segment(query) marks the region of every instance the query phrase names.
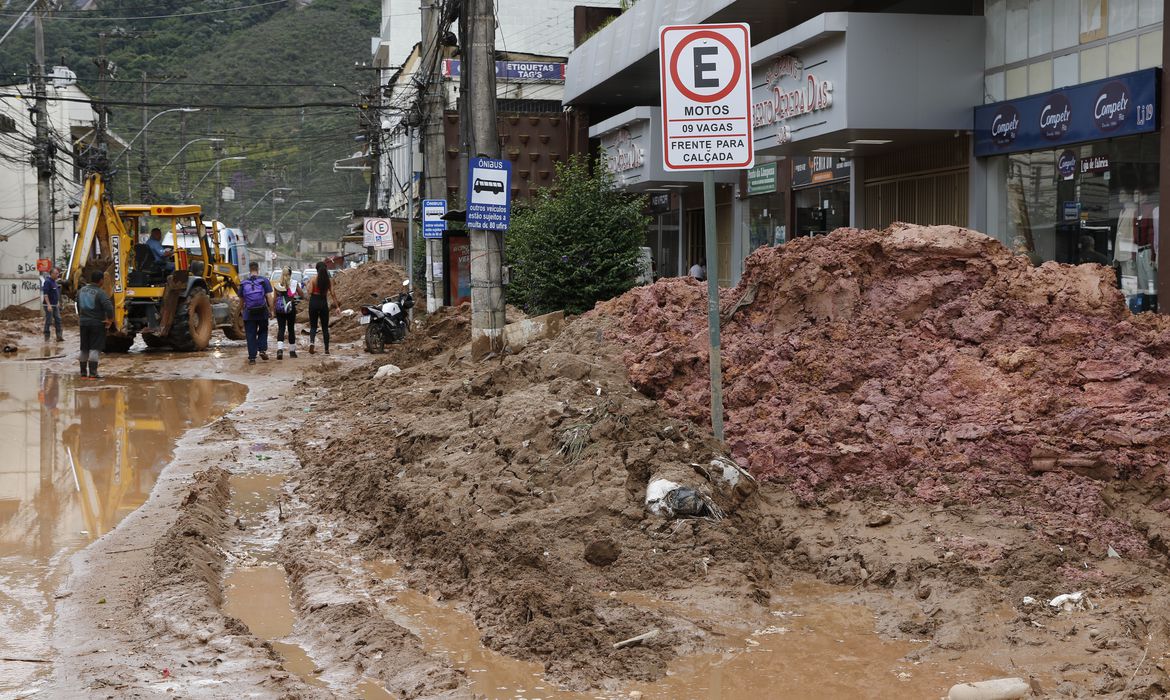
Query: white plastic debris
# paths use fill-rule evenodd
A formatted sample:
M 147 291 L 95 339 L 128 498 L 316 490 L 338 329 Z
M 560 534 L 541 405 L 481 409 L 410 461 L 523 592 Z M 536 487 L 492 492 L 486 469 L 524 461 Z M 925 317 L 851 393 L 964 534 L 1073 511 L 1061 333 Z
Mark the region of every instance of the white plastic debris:
M 1057 608 L 1065 612 L 1070 612 L 1076 610 L 1084 610 L 1086 606 L 1090 607 L 1094 607 L 1085 595 L 1084 591 L 1078 591 L 1073 593 L 1063 594 L 1055 597 L 1049 603 L 1050 607 Z
M 1026 697 L 1031 691 L 1030 683 L 1021 678 L 1002 678 L 976 682 L 962 683 L 952 686 L 946 700 L 1013 700 Z
M 402 370 L 397 365 L 390 364 L 379 367 L 375 375 L 374 379 L 381 379 L 388 376 L 400 373 Z
M 354 310 L 350 309 L 345 309 L 340 313 L 344 316 L 351 316 L 355 314 Z
M 1025 596 L 1022 600 L 1022 604 L 1026 606 L 1034 605 L 1038 602 L 1034 597 L 1030 596 Z
M 1107 558 L 1117 559 L 1121 558 L 1120 554 L 1111 546 L 1107 546 Z
M 657 479 L 651 481 L 647 487 L 645 503 L 649 510 L 656 515 L 668 515 L 664 507 L 663 500 L 669 492 L 675 489 L 681 488 L 681 484 L 665 479 Z

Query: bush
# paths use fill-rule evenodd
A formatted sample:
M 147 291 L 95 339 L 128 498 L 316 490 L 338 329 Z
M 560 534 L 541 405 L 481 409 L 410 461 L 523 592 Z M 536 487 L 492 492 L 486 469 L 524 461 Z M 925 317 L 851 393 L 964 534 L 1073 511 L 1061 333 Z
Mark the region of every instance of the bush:
M 511 226 L 506 234 L 506 253 L 511 269 L 511 283 L 508 289 L 509 299 L 529 313 L 538 314 L 562 309 L 567 313 L 581 313 L 592 308 L 597 301 L 609 299 L 630 289 L 634 284 L 649 217 L 644 214 L 644 197 L 631 195 L 615 188 L 613 174 L 599 161 L 591 175 L 586 158 L 574 156 L 568 162 L 557 165 L 555 188 L 539 190 L 532 204 L 514 211 Z

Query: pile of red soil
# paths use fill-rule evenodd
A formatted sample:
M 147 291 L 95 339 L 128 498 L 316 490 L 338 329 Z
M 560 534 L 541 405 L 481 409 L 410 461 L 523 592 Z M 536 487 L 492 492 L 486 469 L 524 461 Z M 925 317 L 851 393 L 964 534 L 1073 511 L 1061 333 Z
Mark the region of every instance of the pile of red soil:
M 732 453 L 762 478 L 785 483 L 805 502 L 879 498 L 943 504 L 985 504 L 1040 527 L 1064 542 L 1108 541 L 1123 555 L 1146 555 L 1148 539 L 1116 515 L 1103 494 L 1115 480 L 1142 483 L 1155 510 L 1170 509 L 1165 468 L 1170 454 L 1170 319 L 1129 313 L 1107 267 L 1048 263 L 1036 268 L 989 237 L 962 228 L 895 225 L 884 231 L 840 230 L 826 237 L 800 239 L 778 248 L 762 248 L 749 256 L 741 284 L 722 293 L 722 337 L 727 440 Z M 704 286 L 685 278 L 661 281 L 600 305 L 590 314 L 621 347 L 632 382 L 674 416 L 706 424 L 709 420 L 706 298 Z

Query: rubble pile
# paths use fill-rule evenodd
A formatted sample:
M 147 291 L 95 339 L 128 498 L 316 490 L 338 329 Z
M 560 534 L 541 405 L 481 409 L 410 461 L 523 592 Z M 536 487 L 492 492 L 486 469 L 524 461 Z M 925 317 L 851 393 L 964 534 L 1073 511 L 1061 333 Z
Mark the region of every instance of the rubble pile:
M 1145 556 L 1148 541 L 1130 522 L 1114 518 L 1103 494 L 1113 480 L 1140 482 L 1154 489 L 1154 510 L 1170 509 L 1164 469 L 1170 454 L 1170 406 L 1170 322 L 1151 314 L 1131 316 L 1113 282 L 1113 270 L 1097 265 L 1030 264 L 987 236 L 963 228 L 895 225 L 884 231 L 841 229 L 826 237 L 800 239 L 778 248 L 760 248 L 748 258 L 742 282 L 721 295 L 725 414 L 730 451 L 760 479 L 784 482 L 806 503 L 868 498 L 899 499 L 945 505 L 983 503 L 1035 523 L 1056 540 L 1077 543 L 1106 539 L 1123 555 Z M 689 279 L 670 279 L 598 305 L 590 315 L 623 350 L 632 383 L 674 416 L 705 424 L 710 420 L 705 287 Z

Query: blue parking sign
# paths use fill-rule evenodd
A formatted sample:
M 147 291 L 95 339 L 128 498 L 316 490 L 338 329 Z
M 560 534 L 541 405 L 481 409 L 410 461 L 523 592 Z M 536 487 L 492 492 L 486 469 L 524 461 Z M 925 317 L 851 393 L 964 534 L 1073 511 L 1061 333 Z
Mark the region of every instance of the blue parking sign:
M 483 158 L 471 158 L 468 165 L 468 202 L 466 216 L 467 228 L 491 230 L 507 230 L 510 221 L 511 179 L 511 164 L 508 160 Z

